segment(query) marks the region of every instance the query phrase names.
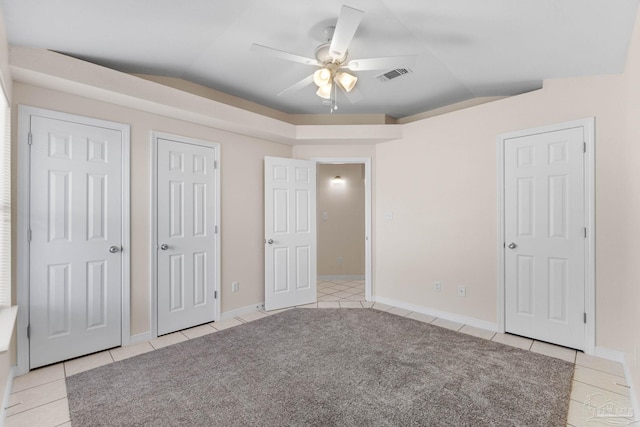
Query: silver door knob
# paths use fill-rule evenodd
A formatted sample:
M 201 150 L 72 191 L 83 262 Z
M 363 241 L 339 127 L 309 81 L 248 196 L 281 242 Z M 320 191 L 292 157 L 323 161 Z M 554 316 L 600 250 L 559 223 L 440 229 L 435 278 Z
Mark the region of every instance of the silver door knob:
M 169 248 L 168 244 L 164 243 L 160 245 L 160 249 L 163 250 L 163 251 L 168 249 Z
M 274 243 L 274 240 L 272 239 L 270 239 L 266 242 L 271 245 L 272 244 Z
M 120 248 L 117 246 L 110 246 L 108 250 L 109 250 L 109 253 L 116 253 L 120 251 Z
M 511 242 L 508 246 L 508 248 L 513 249 L 515 249 L 517 246 L 517 244 L 513 242 Z

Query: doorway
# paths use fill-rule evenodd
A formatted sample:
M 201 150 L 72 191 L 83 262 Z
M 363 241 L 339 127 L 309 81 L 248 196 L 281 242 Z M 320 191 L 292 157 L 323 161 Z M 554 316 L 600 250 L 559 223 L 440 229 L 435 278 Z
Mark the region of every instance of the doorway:
M 317 165 L 318 279 L 317 298 L 318 302 L 365 302 L 365 189 L 364 164 L 345 164 L 321 164 Z
M 370 158 L 346 158 L 313 158 L 319 171 L 317 183 L 318 203 L 317 221 L 318 225 L 318 301 L 332 302 L 349 301 L 371 301 L 373 292 L 371 251 L 372 247 L 371 231 L 372 223 L 372 175 Z

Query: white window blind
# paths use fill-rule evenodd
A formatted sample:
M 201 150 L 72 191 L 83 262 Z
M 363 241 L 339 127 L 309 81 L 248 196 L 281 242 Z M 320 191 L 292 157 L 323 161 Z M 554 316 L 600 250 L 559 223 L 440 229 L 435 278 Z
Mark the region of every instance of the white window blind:
M 11 305 L 11 153 L 10 110 L 4 93 L 0 90 L 0 307 Z

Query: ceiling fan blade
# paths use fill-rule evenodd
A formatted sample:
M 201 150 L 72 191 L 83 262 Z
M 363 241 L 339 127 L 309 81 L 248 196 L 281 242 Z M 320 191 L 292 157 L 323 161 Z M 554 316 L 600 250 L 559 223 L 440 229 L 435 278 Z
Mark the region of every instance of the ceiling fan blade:
M 351 104 L 355 104 L 361 101 L 364 97 L 361 91 L 356 87 L 355 87 L 349 92 L 341 88 L 343 93 L 347 99 Z
M 321 64 L 315 59 L 305 57 L 294 54 L 254 43 L 250 49 L 253 52 L 257 52 L 269 55 L 277 58 L 300 63 L 310 65 L 320 66 Z
M 353 71 L 380 70 L 399 68 L 408 68 L 414 66 L 416 61 L 417 55 L 408 55 L 406 56 L 386 57 L 378 58 L 358 59 L 349 61 L 343 68 L 345 67 Z
M 313 74 L 309 76 L 308 76 L 277 94 L 277 96 L 281 96 L 287 93 L 296 91 L 301 89 L 312 83 L 313 83 Z
M 364 12 L 360 10 L 343 5 L 340 12 L 336 25 L 329 50 L 329 54 L 335 59 L 342 58 L 345 54 L 362 19 Z

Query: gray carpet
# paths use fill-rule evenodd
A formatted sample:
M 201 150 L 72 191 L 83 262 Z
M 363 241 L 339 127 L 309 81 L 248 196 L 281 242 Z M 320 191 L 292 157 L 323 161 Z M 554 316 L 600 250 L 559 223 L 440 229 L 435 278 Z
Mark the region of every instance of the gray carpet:
M 294 309 L 239 326 L 91 370 L 66 378 L 72 426 L 353 426 L 565 426 L 573 368 L 573 364 L 372 309 Z

